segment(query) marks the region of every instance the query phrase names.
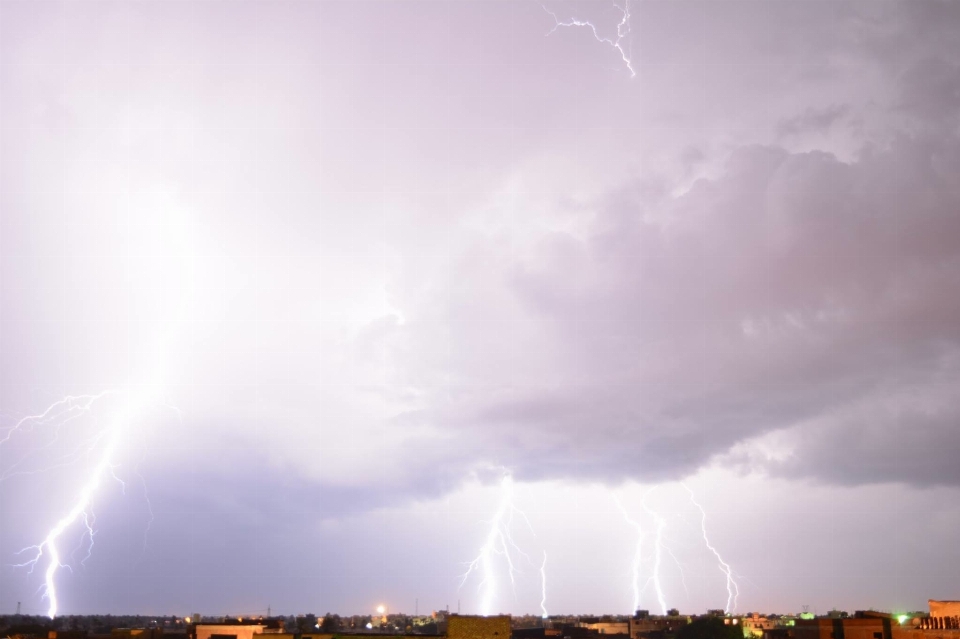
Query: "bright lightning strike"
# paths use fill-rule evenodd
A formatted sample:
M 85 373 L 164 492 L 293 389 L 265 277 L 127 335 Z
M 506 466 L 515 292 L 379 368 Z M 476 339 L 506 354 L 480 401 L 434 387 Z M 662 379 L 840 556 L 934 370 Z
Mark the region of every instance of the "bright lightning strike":
M 35 567 L 46 551 L 49 559 L 45 573 L 44 597 L 49 601 L 48 616 L 52 618 L 56 616 L 58 605 L 55 577 L 58 569 L 64 566 L 61 561 L 56 542 L 63 532 L 81 516 L 86 519 L 92 496 L 99 487 L 102 477 L 109 466 L 111 458 L 116 448 L 116 438 L 112 438 L 101 454 L 100 461 L 94 469 L 88 482 L 82 486 L 77 500 L 69 512 L 58 521 L 41 543 L 23 550 L 34 549 L 37 555 L 31 560 L 17 565 L 21 567 L 28 566 Z M 94 540 L 91 535 L 91 547 Z
M 696 500 L 693 491 L 685 484 L 681 484 L 688 493 L 691 502 L 701 512 L 701 529 L 704 541 L 708 549 L 714 554 L 718 561 L 721 571 L 725 574 L 728 597 L 726 608 L 726 612 L 731 613 L 736 610 L 737 602 L 739 595 L 739 587 L 733 576 L 732 570 L 709 540 L 706 528 L 706 513 L 704 509 Z
M 149 399 L 143 391 L 134 395 L 114 416 L 108 427 L 101 431 L 83 451 L 88 455 L 94 455 L 97 460 L 69 510 L 57 521 L 40 543 L 22 549 L 19 554 L 34 550 L 34 557 L 15 566 L 20 567 L 29 567 L 31 572 L 46 557 L 47 561 L 44 573 L 43 597 L 48 601 L 48 616 L 52 618 L 57 615 L 59 603 L 55 577 L 60 568 L 70 568 L 61 558 L 58 542 L 63 534 L 75 523 L 82 522 L 84 529 L 81 539 L 88 538 L 87 553 L 81 564 L 89 558 L 93 550 L 95 530 L 93 524 L 95 520 L 91 508 L 94 497 L 106 476 L 112 477 L 125 488 L 124 483 L 115 473 L 115 457 L 122 443 L 124 430 L 136 416 L 141 415 Z M 96 403 L 109 395 L 115 395 L 117 391 L 107 391 L 98 395 L 68 396 L 51 405 L 46 411 L 38 415 L 25 417 L 9 430 L 0 442 L 0 446 L 10 441 L 14 434 L 31 429 L 37 425 L 56 424 L 55 440 L 59 435 L 63 424 L 91 411 Z
M 543 619 L 547 619 L 549 615 L 546 608 L 546 579 L 545 568 L 547 560 L 547 554 L 544 549 L 543 556 L 543 561 L 540 568 L 541 586 L 541 600 L 540 605 Z
M 645 500 L 649 492 L 641 500 L 641 508 L 654 519 L 655 527 L 654 564 L 651 577 L 659 604 L 662 610 L 662 614 L 666 615 L 667 607 L 662 587 L 660 575 L 660 570 L 662 563 L 663 537 L 663 533 L 666 526 L 666 520 L 656 512 L 648 507 Z
M 582 20 L 575 17 L 567 21 L 560 20 L 556 14 L 543 6 L 544 11 L 554 18 L 555 25 L 547 35 L 551 35 L 562 27 L 583 27 L 589 29 L 597 41 L 608 45 L 617 50 L 630 73 L 631 77 L 635 77 L 636 73 L 632 65 L 630 48 L 628 43 L 625 49 L 624 42 L 628 40 L 631 29 L 631 16 L 629 8 L 629 0 L 624 0 L 623 6 L 613 5 L 621 14 L 621 19 L 617 26 L 617 37 L 613 39 L 601 36 L 595 24 L 588 20 Z
M 490 523 L 489 531 L 477 557 L 470 562 L 466 571 L 462 576 L 459 587 L 463 586 L 474 572 L 480 573 L 482 577 L 477 591 L 483 591 L 480 608 L 480 615 L 490 615 L 497 591 L 494 564 L 496 556 L 502 557 L 506 565 L 511 586 L 515 588 L 516 576 L 518 572 L 517 565 L 519 558 L 530 559 L 517 545 L 512 535 L 514 516 L 520 514 L 532 532 L 532 528 L 525 514 L 515 506 L 513 499 L 513 483 L 511 475 L 504 475 L 501 485 L 503 495 L 496 512 Z

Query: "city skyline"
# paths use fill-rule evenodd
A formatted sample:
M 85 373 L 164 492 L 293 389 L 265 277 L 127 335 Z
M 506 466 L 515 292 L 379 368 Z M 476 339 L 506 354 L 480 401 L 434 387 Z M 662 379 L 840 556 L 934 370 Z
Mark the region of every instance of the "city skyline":
M 959 599 L 960 439 L 960 5 L 946 1 L 563 0 L 0 0 L 0 607 L 58 616 L 90 611 L 224 614 L 288 601 L 293 610 L 367 610 L 380 604 L 438 610 L 459 600 L 465 614 L 698 610 L 923 610 L 928 599 Z

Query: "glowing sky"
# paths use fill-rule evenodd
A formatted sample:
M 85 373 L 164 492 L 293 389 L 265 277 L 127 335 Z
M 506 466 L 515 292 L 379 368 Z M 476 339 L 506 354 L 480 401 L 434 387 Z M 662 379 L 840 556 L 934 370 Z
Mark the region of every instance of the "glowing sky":
M 636 531 L 617 503 L 643 528 L 647 553 L 660 516 L 673 558 L 660 557 L 665 603 L 693 613 L 726 604 L 725 576 L 702 539 L 700 514 L 680 482 L 693 489 L 708 515 L 710 541 L 739 576 L 739 610 L 918 609 L 930 598 L 958 598 L 960 495 L 960 5 L 950 1 L 633 0 L 628 15 L 607 0 L 544 3 L 522 0 L 0 0 L 0 429 L 67 396 L 114 390 L 153 402 L 125 427 L 113 470 L 127 485 L 106 481 L 93 499 L 97 548 L 83 567 L 82 524 L 64 538 L 75 569 L 59 573 L 61 612 L 253 613 L 368 612 L 384 601 L 390 610 L 480 609 L 486 596 L 475 579 L 457 588 L 502 503 L 504 468 L 512 477 L 516 540 L 525 553 L 511 591 L 505 565 L 495 562 L 494 611 L 539 613 L 543 591 L 550 612 L 631 612 Z M 83 452 L 122 406 L 108 402 L 56 430 L 41 424 L 13 434 L 0 448 L 0 611 L 44 612 L 41 572 L 10 567 L 68 511 L 98 458 Z M 641 606 L 657 612 L 652 555 L 643 556 Z

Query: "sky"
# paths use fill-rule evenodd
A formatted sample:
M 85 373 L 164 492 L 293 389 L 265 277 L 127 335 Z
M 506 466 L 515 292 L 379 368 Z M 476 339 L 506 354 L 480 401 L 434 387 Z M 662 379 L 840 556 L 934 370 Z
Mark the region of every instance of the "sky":
M 924 610 L 928 598 L 959 599 L 960 442 L 960 4 L 930 0 L 650 0 L 569 2 L 512 0 L 0 0 L 0 612 L 47 613 L 55 596 L 58 613 L 252 614 L 396 611 L 537 614 L 683 611 Z

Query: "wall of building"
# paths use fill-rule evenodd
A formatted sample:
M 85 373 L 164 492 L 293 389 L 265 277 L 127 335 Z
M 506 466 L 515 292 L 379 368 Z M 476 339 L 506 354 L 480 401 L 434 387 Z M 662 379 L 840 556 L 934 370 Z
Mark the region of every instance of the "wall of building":
M 931 617 L 960 617 L 960 601 L 928 600 L 929 608 Z
M 663 633 L 671 634 L 677 631 L 680 627 L 689 623 L 690 619 L 682 616 L 672 617 L 667 617 L 660 616 L 656 617 L 644 617 L 642 618 L 634 617 L 629 620 L 629 628 L 628 633 L 632 639 L 638 639 L 649 636 L 657 636 Z
M 162 628 L 116 628 L 111 630 L 111 639 L 159 639 L 164 633 Z
M 792 634 L 797 639 L 893 639 L 892 635 L 894 627 L 900 628 L 896 621 L 886 617 L 869 617 L 867 618 L 856 618 L 836 619 L 820 618 L 807 620 L 803 619 L 796 621 Z
M 952 625 L 952 617 L 935 617 L 914 619 L 901 626 L 896 619 L 876 617 L 877 618 L 861 618 L 798 620 L 790 633 L 792 639 L 960 639 L 960 623 Z
M 596 623 L 578 623 L 579 626 L 598 632 L 600 634 L 629 634 L 629 622 L 598 622 Z
M 472 616 L 450 615 L 447 622 L 447 639 L 510 639 L 511 633 L 511 618 L 507 615 L 481 617 L 483 616 Z
M 195 628 L 195 639 L 211 639 L 213 635 L 230 636 L 239 639 L 253 639 L 254 635 L 263 633 L 265 626 L 260 624 L 197 624 Z

